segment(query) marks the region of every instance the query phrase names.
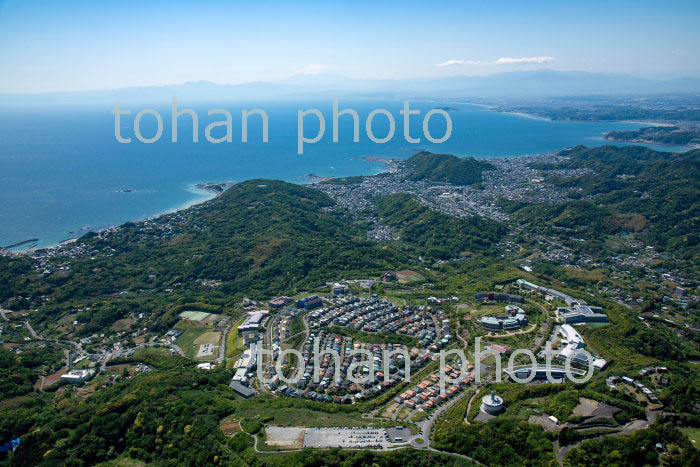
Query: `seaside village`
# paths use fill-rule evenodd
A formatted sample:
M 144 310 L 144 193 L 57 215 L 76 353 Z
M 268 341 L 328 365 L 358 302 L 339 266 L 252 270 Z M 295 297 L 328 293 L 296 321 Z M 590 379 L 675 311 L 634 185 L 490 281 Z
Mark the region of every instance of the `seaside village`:
M 59 376 L 42 379 L 44 387 L 58 382 L 88 393 L 96 386 L 110 385 L 122 377 L 151 370 L 145 363 L 134 364 L 133 354 L 148 346 L 195 360 L 201 372 L 223 365 L 235 371 L 229 389 L 246 399 L 264 393 L 334 404 L 349 404 L 381 398 L 380 414 L 397 422 L 416 423 L 432 419 L 465 396 L 497 380 L 495 358 L 500 358 L 502 380 L 531 379 L 527 384 L 557 384 L 566 380 L 565 363 L 569 359 L 573 376 L 583 377 L 591 365 L 595 373 L 604 370 L 608 363 L 589 349 L 578 326 L 610 325 L 604 310 L 557 290 L 520 279 L 497 289 L 463 297 L 400 298 L 395 295 L 380 296 L 369 291 L 377 281 L 349 281 L 325 285 L 325 292 L 276 297 L 264 303 L 243 299 L 237 315 L 224 315 L 202 310 L 183 310 L 175 327 L 159 335 L 149 334 L 143 315 L 133 316 L 115 336 L 94 335 L 80 339 L 67 354 L 66 365 Z M 304 430 L 304 446 L 382 446 L 408 441 L 411 435 L 396 429 L 364 432 L 360 429 L 342 429 L 336 434 L 330 429 L 297 428 Z M 645 378 L 653 378 L 654 384 L 643 384 L 637 375 L 609 375 L 606 382 L 610 392 L 623 392 L 649 409 L 662 408 L 653 387 L 668 385 L 670 375 L 666 368 L 645 368 L 641 374 Z M 507 363 L 514 346 L 503 344 L 505 338 L 522 338 L 537 357 L 536 366 L 521 360 L 510 370 Z M 495 393 L 482 394 L 478 420 L 496 416 L 505 410 L 503 398 Z M 380 282 L 396 285 L 399 279 L 411 291 L 410 282 L 423 279 L 409 270 L 386 274 Z M 481 385 L 476 386 L 474 336 L 483 338 L 480 357 Z M 544 362 L 544 342 L 550 342 L 555 356 L 548 375 Z M 269 441 L 283 448 L 285 437 L 297 438 L 280 428 Z M 5 330 L 12 323 L 30 326 L 4 310 Z M 445 359 L 444 375 L 439 369 L 440 351 L 453 351 Z M 454 353 L 455 349 L 464 352 L 464 359 Z

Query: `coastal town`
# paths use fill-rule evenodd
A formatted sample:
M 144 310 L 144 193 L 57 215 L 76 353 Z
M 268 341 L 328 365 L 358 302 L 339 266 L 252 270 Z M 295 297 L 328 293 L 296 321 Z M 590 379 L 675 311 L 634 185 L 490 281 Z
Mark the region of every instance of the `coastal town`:
M 700 2 L 352 2 L 168 2 L 0 1 L 0 261 L 0 467 L 605 467 L 700 467 L 700 52 Z
M 463 424 L 486 423 L 520 408 L 512 402 L 514 387 L 564 386 L 591 377 L 600 382 L 596 401 L 582 396 L 566 417 L 534 396 L 527 403 L 528 421 L 551 433 L 586 433 L 593 421 L 604 419 L 612 432 L 629 434 L 647 428 L 668 406 L 663 394 L 677 378 L 669 368 L 658 365 L 620 372 L 590 332 L 615 326 L 607 307 L 599 304 L 605 299 L 635 313 L 641 325 L 650 330 L 670 326 L 681 338 L 699 329 L 685 309 L 699 300 L 686 271 L 657 266 L 672 254 L 625 239 L 633 247 L 609 258 L 577 250 L 575 243 L 550 232 L 533 231 L 513 219 L 503 207 L 503 200 L 550 205 L 566 202 L 568 191 L 545 180 L 547 176 L 533 166 L 561 161 L 561 155 L 488 160 L 497 170 L 485 170 L 482 183 L 466 186 L 408 179 L 402 160 L 385 161 L 392 171 L 349 181 L 324 178 L 307 186 L 328 195 L 337 203 L 323 208 L 325 213 L 349 217 L 368 226 L 366 240 L 371 244 L 401 241 L 401 233 L 371 211 L 376 196 L 410 194 L 422 205 L 447 216 L 466 219 L 476 216 L 507 224 L 510 230 L 494 247 L 515 269 L 508 281 L 495 282 L 490 291 L 438 286 L 431 282 L 443 269 L 459 266 L 469 258 L 462 255 L 430 262 L 418 257 L 412 269 L 386 270 L 374 275 L 321 283 L 310 289 L 259 299 L 244 298 L 224 309 L 193 302 L 171 308 L 168 324 L 134 307 L 105 329 L 87 332 L 92 306 L 80 306 L 53 323 L 36 323 L 31 312 L 53 305 L 49 293 L 32 300 L 17 294 L 11 302 L 25 304 L 22 310 L 1 309 L 0 343 L 18 358 L 38 352 L 49 355 L 33 388 L 36 392 L 58 392 L 83 400 L 100 391 L 158 371 L 163 357 L 194 368 L 200 374 L 230 373 L 225 383 L 231 397 L 244 401 L 289 400 L 361 411 L 363 416 L 349 425 L 312 425 L 297 417 L 291 426 L 264 422 L 254 444 L 278 452 L 299 448 L 361 447 L 387 451 L 402 446 L 426 448 L 437 444 L 436 428 L 458 409 Z M 181 211 L 88 234 L 86 239 L 70 241 L 53 248 L 0 251 L 7 258 L 30 258 L 32 274 L 49 282 L 75 275 L 74 261 L 104 261 L 117 257 L 125 243 L 179 242 L 183 236 L 209 232 L 206 203 Z M 110 295 L 119 300 L 147 300 L 155 293 L 176 296 L 194 288 L 199 296 L 219 295 L 223 282 L 211 276 L 171 279 L 164 288 L 156 271 L 142 276 L 139 287 L 125 288 Z M 571 277 L 602 277 L 570 287 L 563 281 L 542 283 L 536 274 L 544 261 L 571 272 Z M 559 171 L 556 176 L 581 176 L 585 171 Z M 562 458 L 572 447 L 563 443 L 555 452 Z M 225 194 L 229 184 L 209 184 Z M 661 299 L 661 308 L 646 305 Z M 633 287 L 639 279 L 649 286 Z M 532 362 L 521 352 L 532 352 Z

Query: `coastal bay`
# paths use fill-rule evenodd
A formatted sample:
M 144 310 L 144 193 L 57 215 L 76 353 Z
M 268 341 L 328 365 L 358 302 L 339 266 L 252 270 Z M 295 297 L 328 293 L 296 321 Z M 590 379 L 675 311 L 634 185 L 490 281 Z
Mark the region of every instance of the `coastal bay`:
M 180 209 L 213 197 L 211 191 L 196 189 L 197 185 L 222 181 L 236 182 L 259 177 L 279 179 L 296 183 L 310 183 L 309 173 L 322 178 L 374 174 L 387 170 L 382 159 L 407 158 L 421 150 L 481 158 L 514 156 L 547 153 L 579 144 L 590 146 L 610 144 L 601 137 L 605 131 L 637 130 L 640 124 L 605 122 L 553 122 L 494 112 L 480 106 L 450 102 L 450 108 L 461 109 L 450 113 L 454 125 L 453 136 L 443 144 L 432 144 L 424 140 L 412 145 L 399 138 L 382 145 L 365 140 L 353 144 L 351 120 L 340 119 L 340 143 L 333 143 L 328 137 L 316 144 L 307 144 L 303 157 L 296 154 L 296 110 L 304 108 L 320 108 L 330 121 L 331 100 L 319 102 L 256 103 L 268 112 L 270 124 L 269 143 L 261 143 L 261 128 L 251 122 L 248 143 L 211 144 L 206 142 L 194 143 L 183 138 L 178 143 L 162 140 L 154 144 L 120 144 L 113 137 L 113 122 L 107 107 L 56 108 L 42 113 L 4 108 L 0 112 L 0 172 L 4 176 L 0 189 L 0 218 L 7 220 L 0 227 L 0 245 L 11 245 L 32 238 L 38 247 L 50 246 L 87 232 Z M 381 107 L 390 110 L 399 119 L 400 101 L 373 102 L 358 100 L 341 103 L 341 107 L 354 107 L 363 119 L 372 108 Z M 434 102 L 412 102 L 412 106 L 424 113 L 440 105 Z M 376 118 L 375 131 L 379 136 L 387 132 L 386 123 Z M 413 118 L 411 129 L 413 135 L 420 135 L 421 118 Z M 191 131 L 191 121 L 180 119 L 182 136 Z M 252 103 L 227 104 L 231 109 L 254 107 Z M 439 122 L 435 120 L 434 134 L 440 134 Z M 673 146 L 649 146 L 669 151 Z M 144 134 L 152 132 L 144 120 Z M 200 133 L 207 121 L 201 120 Z

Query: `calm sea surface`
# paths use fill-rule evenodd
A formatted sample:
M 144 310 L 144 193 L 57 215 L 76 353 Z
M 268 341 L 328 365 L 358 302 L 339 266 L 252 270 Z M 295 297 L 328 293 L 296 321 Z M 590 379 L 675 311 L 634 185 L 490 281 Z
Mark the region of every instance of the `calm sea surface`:
M 334 177 L 377 173 L 383 170 L 383 164 L 362 160 L 368 156 L 407 158 L 419 149 L 483 158 L 508 157 L 549 152 L 580 144 L 591 146 L 606 144 L 601 136 L 604 131 L 640 128 L 638 124 L 614 123 L 553 122 L 493 112 L 477 106 L 450 104 L 453 126 L 452 138 L 442 144 L 431 144 L 422 136 L 422 115 L 439 104 L 413 101 L 412 108 L 421 109 L 421 116 L 412 116 L 411 137 L 421 137 L 421 143 L 409 144 L 404 139 L 403 117 L 397 112 L 403 107 L 400 101 L 341 100 L 340 108 L 354 108 L 360 115 L 360 142 L 352 142 L 352 118 L 340 117 L 339 143 L 332 143 L 331 100 L 317 102 L 251 103 L 216 103 L 193 106 L 199 116 L 199 143 L 192 143 L 192 124 L 188 115 L 178 119 L 179 143 L 171 143 L 170 103 L 154 107 L 163 115 L 164 126 L 162 138 L 154 144 L 143 144 L 133 136 L 133 117 L 144 105 L 122 106 L 132 110 L 132 115 L 123 117 L 122 135 L 133 139 L 131 144 L 119 144 L 114 137 L 114 121 L 110 106 L 32 110 L 0 109 L 0 247 L 38 237 L 38 246 L 49 246 L 84 232 L 145 218 L 206 199 L 210 196 L 192 188 L 194 184 L 205 182 L 238 181 L 254 178 L 268 178 L 303 183 L 310 181 L 308 174 Z M 321 142 L 305 145 L 303 155 L 297 155 L 297 109 L 319 108 L 326 115 L 326 132 Z M 373 108 L 386 108 L 395 115 L 396 126 L 394 138 L 385 144 L 372 143 L 365 134 L 365 118 Z M 233 143 L 212 144 L 204 139 L 204 127 L 221 116 L 207 117 L 207 109 L 224 108 L 233 113 Z M 260 117 L 250 116 L 248 143 L 241 143 L 240 111 L 244 109 L 263 108 L 269 116 L 269 143 L 261 143 Z M 375 136 L 380 138 L 388 135 L 387 117 L 377 114 L 373 125 Z M 145 115 L 140 128 L 145 137 L 151 137 L 156 131 L 153 116 Z M 430 129 L 435 138 L 443 135 L 445 126 L 440 116 L 431 118 Z M 315 117 L 306 118 L 307 138 L 316 135 Z M 685 148 L 650 146 L 655 149 L 681 151 Z M 222 136 L 221 129 L 212 136 Z M 181 101 L 180 109 L 189 106 Z

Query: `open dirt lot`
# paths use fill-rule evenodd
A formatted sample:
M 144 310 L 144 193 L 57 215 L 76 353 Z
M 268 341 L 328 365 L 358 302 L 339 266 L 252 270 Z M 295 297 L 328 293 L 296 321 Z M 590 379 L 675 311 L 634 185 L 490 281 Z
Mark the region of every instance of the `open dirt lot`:
M 573 414 L 584 417 L 591 417 L 600 404 L 594 400 L 584 398 L 580 398 L 579 403 L 573 410 Z
M 290 449 L 300 449 L 304 447 L 304 441 L 306 428 L 300 427 L 265 427 L 266 439 L 266 444 L 270 446 L 282 447 Z
M 219 426 L 224 435 L 228 436 L 232 436 L 241 431 L 240 422 L 233 416 L 229 416 L 221 420 Z
M 612 418 L 614 414 L 620 411 L 621 409 L 610 405 L 593 400 L 584 398 L 579 398 L 579 404 L 573 409 L 573 414 L 576 415 L 587 418 Z

